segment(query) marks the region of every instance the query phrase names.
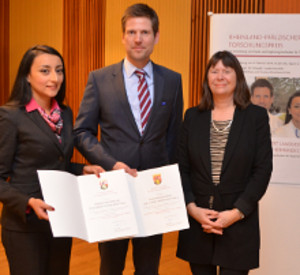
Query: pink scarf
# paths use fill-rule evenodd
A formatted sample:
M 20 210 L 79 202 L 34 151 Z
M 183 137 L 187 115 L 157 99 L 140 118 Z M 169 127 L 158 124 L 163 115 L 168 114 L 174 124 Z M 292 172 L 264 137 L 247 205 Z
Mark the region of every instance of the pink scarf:
M 63 125 L 63 121 L 61 117 L 61 111 L 58 106 L 52 109 L 50 115 L 46 114 L 46 113 L 41 107 L 37 107 L 38 110 L 44 119 L 50 127 L 57 137 L 60 143 L 61 143 L 61 132 Z

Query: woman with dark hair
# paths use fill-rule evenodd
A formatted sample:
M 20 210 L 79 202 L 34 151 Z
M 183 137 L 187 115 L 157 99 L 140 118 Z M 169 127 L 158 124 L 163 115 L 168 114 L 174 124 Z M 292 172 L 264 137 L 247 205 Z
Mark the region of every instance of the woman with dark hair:
M 281 137 L 300 138 L 300 91 L 296 91 L 289 99 L 287 104 L 286 111 L 285 124 L 281 127 L 276 130 L 274 134 L 276 136 Z
M 227 51 L 222 51 L 214 54 L 207 65 L 203 87 L 203 94 L 199 106 L 189 109 L 186 113 L 181 132 L 179 147 L 179 164 L 190 223 L 190 228 L 180 232 L 178 245 L 177 256 L 189 262 L 193 274 L 205 275 L 210 274 L 216 274 L 219 267 L 221 275 L 243 275 L 248 274 L 249 270 L 259 266 L 259 235 L 258 202 L 265 192 L 269 181 L 272 169 L 272 153 L 269 122 L 267 112 L 264 108 L 250 104 L 250 93 L 240 63 L 234 55 Z
M 75 164 L 70 162 L 73 151 L 72 122 L 72 110 L 63 104 L 65 96 L 65 74 L 63 58 L 56 50 L 48 46 L 38 45 L 28 50 L 22 58 L 11 95 L 6 105 L 0 107 L 0 200 L 3 204 L 2 219 L 2 240 L 10 267 L 10 274 L 15 275 L 60 275 L 65 275 L 69 273 L 69 263 L 72 239 L 68 238 L 53 238 L 48 220 L 47 211 L 54 211 L 54 208 L 43 201 L 37 173 L 37 169 L 61 170 L 79 174 L 83 173 L 87 174 L 92 173 L 98 174 L 104 170 L 100 166 Z

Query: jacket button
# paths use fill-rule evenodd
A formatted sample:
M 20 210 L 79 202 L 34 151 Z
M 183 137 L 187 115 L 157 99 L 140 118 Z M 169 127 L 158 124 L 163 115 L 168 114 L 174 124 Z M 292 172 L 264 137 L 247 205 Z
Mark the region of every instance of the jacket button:
M 61 155 L 59 158 L 59 161 L 63 162 L 64 160 L 64 159 Z

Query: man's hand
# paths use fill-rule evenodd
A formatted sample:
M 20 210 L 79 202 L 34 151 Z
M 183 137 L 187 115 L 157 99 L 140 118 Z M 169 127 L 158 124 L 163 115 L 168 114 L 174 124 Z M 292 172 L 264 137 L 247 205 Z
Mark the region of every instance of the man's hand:
M 113 166 L 113 170 L 117 170 L 124 169 L 126 173 L 130 174 L 131 176 L 136 177 L 137 175 L 137 170 L 135 169 L 130 168 L 129 166 L 122 162 L 115 162 L 117 163 Z
M 99 178 L 100 177 L 100 173 L 105 172 L 105 171 L 101 166 L 97 165 L 85 165 L 83 168 L 83 175 L 94 174 Z

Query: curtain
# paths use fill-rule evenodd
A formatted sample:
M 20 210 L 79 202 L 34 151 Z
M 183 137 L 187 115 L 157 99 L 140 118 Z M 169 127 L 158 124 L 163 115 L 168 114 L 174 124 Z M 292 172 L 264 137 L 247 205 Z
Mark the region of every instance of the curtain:
M 200 102 L 205 69 L 209 56 L 209 19 L 208 12 L 210 11 L 214 13 L 264 13 L 264 0 L 192 0 L 191 33 L 191 45 L 190 68 L 190 78 L 189 85 L 190 89 L 189 93 L 190 103 L 189 102 L 190 107 L 195 106 Z
M 72 108 L 75 120 L 84 91 L 89 71 L 104 67 L 105 35 L 105 0 L 80 0 L 76 1 L 72 0 L 63 0 L 63 53 L 66 70 L 66 103 Z M 85 162 L 85 159 L 75 150 L 73 160 L 77 162 Z
M 0 105 L 2 105 L 7 101 L 9 94 L 9 0 L 3 0 L 1 1 L 0 2 Z

